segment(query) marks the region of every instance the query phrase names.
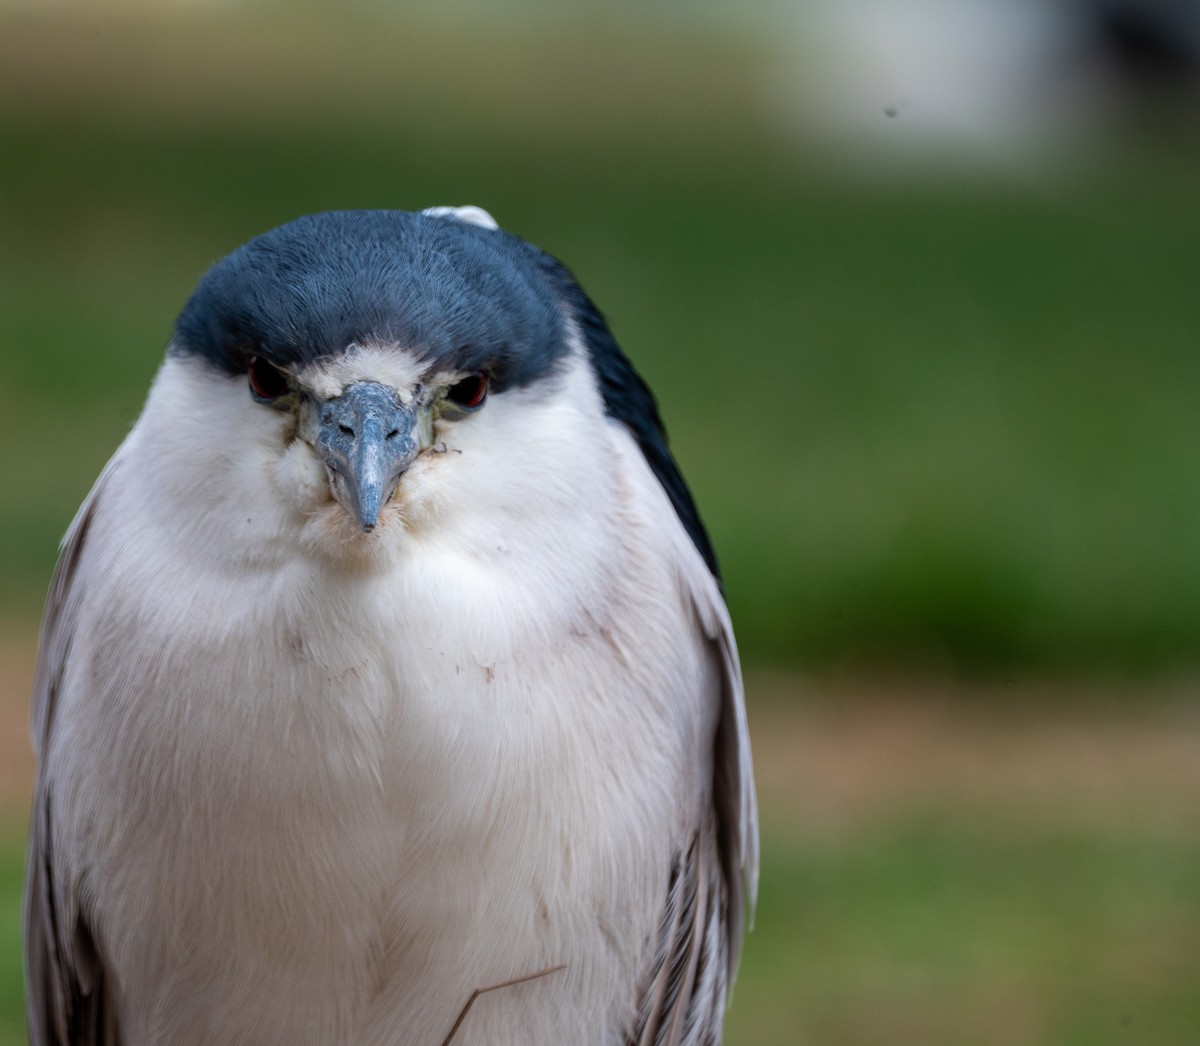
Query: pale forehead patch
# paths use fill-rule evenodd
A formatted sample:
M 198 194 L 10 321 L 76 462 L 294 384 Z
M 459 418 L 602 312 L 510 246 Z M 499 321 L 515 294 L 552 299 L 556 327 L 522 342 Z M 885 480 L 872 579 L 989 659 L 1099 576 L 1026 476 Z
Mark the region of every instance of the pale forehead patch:
M 498 223 L 492 215 L 482 208 L 474 205 L 463 205 L 461 206 L 440 206 L 427 208 L 420 213 L 428 216 L 449 218 L 488 229 L 495 230 L 499 228 Z
M 341 395 L 348 386 L 356 382 L 369 381 L 377 382 L 397 389 L 400 401 L 407 406 L 417 385 L 425 380 L 429 361 L 416 352 L 393 344 L 351 344 L 346 351 L 337 357 L 319 360 L 298 371 L 297 376 L 301 384 L 323 399 L 331 399 Z

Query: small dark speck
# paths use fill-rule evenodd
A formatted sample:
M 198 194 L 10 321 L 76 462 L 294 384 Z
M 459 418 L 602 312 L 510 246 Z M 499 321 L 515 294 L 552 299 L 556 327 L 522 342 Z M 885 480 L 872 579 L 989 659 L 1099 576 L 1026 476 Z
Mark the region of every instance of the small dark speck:
M 894 105 L 888 105 L 883 110 L 885 115 L 889 118 L 895 118 L 899 113 L 898 107 Z

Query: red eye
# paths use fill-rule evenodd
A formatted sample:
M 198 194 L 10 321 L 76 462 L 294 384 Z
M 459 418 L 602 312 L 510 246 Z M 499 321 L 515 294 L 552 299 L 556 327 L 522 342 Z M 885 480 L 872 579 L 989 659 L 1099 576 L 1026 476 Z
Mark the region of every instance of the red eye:
M 487 375 L 481 372 L 472 375 L 453 385 L 447 389 L 446 398 L 452 403 L 464 410 L 474 410 L 482 406 L 487 396 L 489 383 Z
M 248 362 L 247 375 L 250 390 L 255 399 L 267 402 L 276 400 L 291 390 L 286 375 L 260 357 L 251 356 Z

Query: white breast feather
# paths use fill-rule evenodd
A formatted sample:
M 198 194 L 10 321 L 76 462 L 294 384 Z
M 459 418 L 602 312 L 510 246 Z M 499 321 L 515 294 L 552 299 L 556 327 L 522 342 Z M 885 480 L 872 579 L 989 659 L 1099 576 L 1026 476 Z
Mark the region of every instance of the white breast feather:
M 679 523 L 626 431 L 602 416 L 590 372 L 577 356 L 552 397 L 514 388 L 488 402 L 488 426 L 457 425 L 440 454 L 425 454 L 368 544 L 341 528 L 339 505 L 322 503 L 322 474 L 263 408 L 201 364 L 169 358 L 102 494 L 77 581 L 81 603 L 48 758 L 59 875 L 82 896 L 123 997 L 141 1001 L 123 1030 L 128 1043 L 303 1042 L 439 1044 L 474 989 L 562 963 L 564 971 L 480 998 L 454 1043 L 608 1043 L 621 1030 L 675 849 L 709 804 L 718 671 L 679 580 Z

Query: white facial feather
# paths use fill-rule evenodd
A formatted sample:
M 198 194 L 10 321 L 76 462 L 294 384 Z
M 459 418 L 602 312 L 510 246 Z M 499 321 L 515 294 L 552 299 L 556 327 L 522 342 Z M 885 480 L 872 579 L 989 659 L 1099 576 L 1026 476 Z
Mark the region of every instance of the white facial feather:
M 300 384 L 324 399 L 332 399 L 342 394 L 348 385 L 362 381 L 378 382 L 396 389 L 402 403 L 408 407 L 412 401 L 414 388 L 423 378 L 428 368 L 419 355 L 396 345 L 369 343 L 351 345 L 340 355 L 314 363 L 300 370 L 297 377 Z

